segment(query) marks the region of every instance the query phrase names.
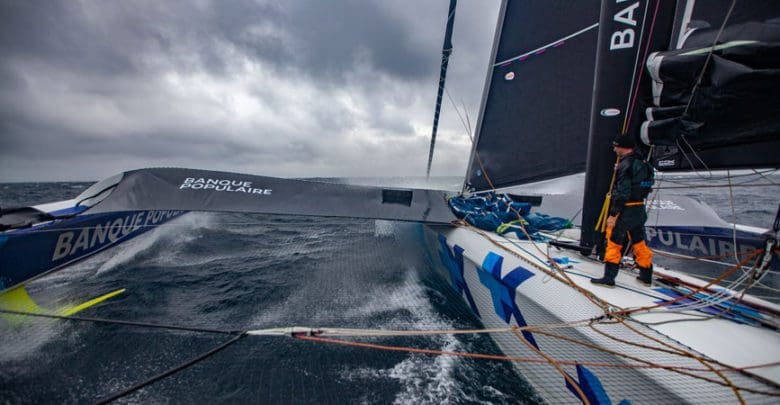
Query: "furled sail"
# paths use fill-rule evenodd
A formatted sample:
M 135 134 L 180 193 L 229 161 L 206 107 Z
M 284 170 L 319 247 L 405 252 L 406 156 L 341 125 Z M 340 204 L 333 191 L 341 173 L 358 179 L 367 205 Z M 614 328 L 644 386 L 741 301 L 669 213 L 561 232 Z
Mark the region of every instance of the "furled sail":
M 712 169 L 771 167 L 780 167 L 780 105 L 776 98 L 780 91 L 780 1 L 736 2 L 730 11 L 730 1 L 682 2 L 688 11 L 678 12 L 674 29 L 678 33 L 669 49 L 651 53 L 645 65 L 652 81 L 652 105 L 646 109 L 646 117 L 641 127 L 640 138 L 644 144 L 654 146 L 652 158 L 654 165 L 661 170 Z
M 476 137 L 467 171 L 465 189 L 482 190 L 505 187 L 584 171 L 590 108 L 598 27 L 599 1 L 538 0 L 532 1 L 507 0 L 502 3 L 492 56 L 476 131 Z

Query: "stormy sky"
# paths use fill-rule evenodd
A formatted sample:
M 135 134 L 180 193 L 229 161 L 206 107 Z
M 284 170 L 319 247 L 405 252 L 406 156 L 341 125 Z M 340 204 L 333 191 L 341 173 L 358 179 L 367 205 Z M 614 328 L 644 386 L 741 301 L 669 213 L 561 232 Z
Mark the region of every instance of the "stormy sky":
M 50 1 L 0 0 L 0 181 L 97 180 L 122 171 L 144 167 L 172 166 L 234 171 L 284 177 L 359 176 L 421 176 L 425 173 L 443 37 L 449 0 L 159 0 L 111 1 L 89 0 Z M 473 127 L 477 116 L 499 4 L 499 0 L 460 0 L 455 23 L 454 49 L 447 84 L 454 101 L 467 110 Z M 450 101 L 444 105 L 432 175 L 464 175 L 471 143 Z

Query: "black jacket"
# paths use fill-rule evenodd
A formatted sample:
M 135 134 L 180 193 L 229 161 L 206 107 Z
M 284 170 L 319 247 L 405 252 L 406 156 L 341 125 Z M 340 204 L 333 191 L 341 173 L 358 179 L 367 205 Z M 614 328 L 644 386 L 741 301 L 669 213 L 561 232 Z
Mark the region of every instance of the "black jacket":
M 610 215 L 616 215 L 622 212 L 626 203 L 631 202 L 640 202 L 644 200 L 650 192 L 653 181 L 653 171 L 651 166 L 642 160 L 641 154 L 636 150 L 631 153 L 621 158 L 618 164 L 615 183 L 611 193 L 611 202 Z

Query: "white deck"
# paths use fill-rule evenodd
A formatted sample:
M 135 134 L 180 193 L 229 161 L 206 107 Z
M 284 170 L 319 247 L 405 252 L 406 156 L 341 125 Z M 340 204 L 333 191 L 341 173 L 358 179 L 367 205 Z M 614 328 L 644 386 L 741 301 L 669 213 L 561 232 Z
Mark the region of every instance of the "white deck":
M 565 274 L 573 283 L 608 308 L 628 309 L 649 306 L 673 298 L 658 290 L 665 286 L 657 281 L 649 288 L 636 280 L 632 271 L 620 270 L 616 288 L 607 288 L 591 284 L 589 279 L 601 277 L 604 265 L 569 251 L 549 248 L 547 244 L 511 239 L 470 228 L 442 228 L 428 232 L 428 245 L 436 248 L 436 258 L 442 253 L 436 237 L 444 236 L 451 253 L 454 244 L 463 249 L 464 262 L 463 277 L 486 327 L 506 327 L 507 323 L 498 315 L 494 306 L 495 294 L 483 283 L 490 270 L 482 267 L 489 252 L 502 256 L 501 279 L 519 267 L 534 274 L 517 286 L 515 302 L 527 325 L 560 324 L 595 318 L 604 314 L 604 309 L 585 297 L 583 293 L 555 277 L 556 270 L 547 264 L 546 256 L 570 259 Z M 611 400 L 616 403 L 625 398 L 634 402 L 674 403 L 735 402 L 739 399 L 724 378 L 738 387 L 774 393 L 770 396 L 739 390 L 740 395 L 750 403 L 777 403 L 780 393 L 780 366 L 750 369 L 750 373 L 760 378 L 753 378 L 732 370 L 718 374 L 708 371 L 687 371 L 724 384 L 715 383 L 659 368 L 615 368 L 587 365 L 601 363 L 641 364 L 645 361 L 657 364 L 704 369 L 703 363 L 688 357 L 623 343 L 603 335 L 588 327 L 552 329 L 548 332 L 562 333 L 573 339 L 618 352 L 639 360 L 632 360 L 538 333 L 532 333 L 542 352 L 556 359 L 582 363 L 595 375 Z M 714 368 L 745 367 L 780 362 L 780 333 L 765 327 L 751 326 L 720 318 L 706 318 L 707 314 L 696 310 L 678 311 L 662 306 L 648 312 L 634 313 L 622 324 L 600 324 L 595 327 L 631 343 L 676 350 L 709 359 Z M 581 402 L 566 387 L 561 372 L 549 364 L 520 363 L 515 363 L 522 373 L 549 402 Z M 506 355 L 521 357 L 539 357 L 516 336 L 493 336 Z M 695 282 L 692 278 L 660 268 L 659 273 Z M 576 380 L 578 373 L 572 364 L 562 368 Z M 778 324 L 777 315 L 764 315 L 769 323 Z M 776 305 L 755 299 L 771 309 L 779 309 Z M 450 279 L 450 271 L 442 266 L 445 278 Z M 511 317 L 509 325 L 518 325 L 517 317 Z M 775 385 L 760 382 L 761 378 L 771 380 Z

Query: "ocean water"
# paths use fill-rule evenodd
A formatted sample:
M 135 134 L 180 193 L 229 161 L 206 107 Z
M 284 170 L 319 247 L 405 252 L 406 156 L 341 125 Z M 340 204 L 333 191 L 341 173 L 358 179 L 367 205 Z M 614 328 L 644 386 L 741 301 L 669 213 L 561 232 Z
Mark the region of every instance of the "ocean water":
M 456 329 L 481 327 L 478 321 L 430 267 L 429 259 L 418 245 L 420 225 L 384 221 L 231 214 L 190 213 L 152 231 L 31 284 L 27 291 L 42 305 L 50 307 L 77 302 L 124 287 L 127 292 L 84 312 L 84 316 L 232 330 L 295 326 L 383 329 Z M 247 337 L 209 358 L 119 400 L 130 403 L 534 403 L 539 400 L 508 363 L 348 347 L 296 340 L 290 337 L 255 337 Z M 53 320 L 38 320 L 15 327 L 0 325 L 0 403 L 91 403 L 178 365 L 229 340 L 231 336 Z M 33 184 L 0 184 L 1 206 L 24 205 L 75 197 L 90 183 L 41 183 Z M 488 336 L 445 336 L 360 339 L 372 343 L 454 351 L 501 353 Z
M 480 323 L 432 267 L 432 259 L 420 246 L 420 225 L 385 221 L 234 214 L 190 213 L 141 236 L 31 284 L 27 289 L 40 305 L 49 307 L 78 302 L 123 287 L 127 292 L 84 312 L 84 316 L 228 330 L 242 330 L 295 326 L 383 329 L 453 329 L 480 328 Z M 255 337 L 249 336 L 205 360 L 119 400 L 128 403 L 533 403 L 542 402 L 508 363 L 330 345 L 284 337 Z M 0 403 L 91 403 L 187 361 L 231 339 L 225 335 L 51 320 L 35 320 L 16 327 L 0 322 Z M 725 219 L 767 228 L 772 223 L 780 196 L 779 187 L 758 187 L 740 190 L 734 198 L 722 189 L 699 189 L 692 195 L 708 203 Z M 19 206 L 71 198 L 85 189 L 90 183 L 0 183 L 0 207 Z M 499 354 L 499 349 L 486 335 L 445 335 L 408 338 L 370 338 L 364 342 L 442 350 Z M 425 186 L 418 181 L 385 178 L 383 186 Z M 437 181 L 439 188 L 456 189 L 459 180 L 450 178 Z M 377 183 L 378 179 L 351 179 L 351 183 Z M 690 190 L 671 189 L 667 192 L 691 194 Z M 674 179 L 674 185 L 690 179 Z

